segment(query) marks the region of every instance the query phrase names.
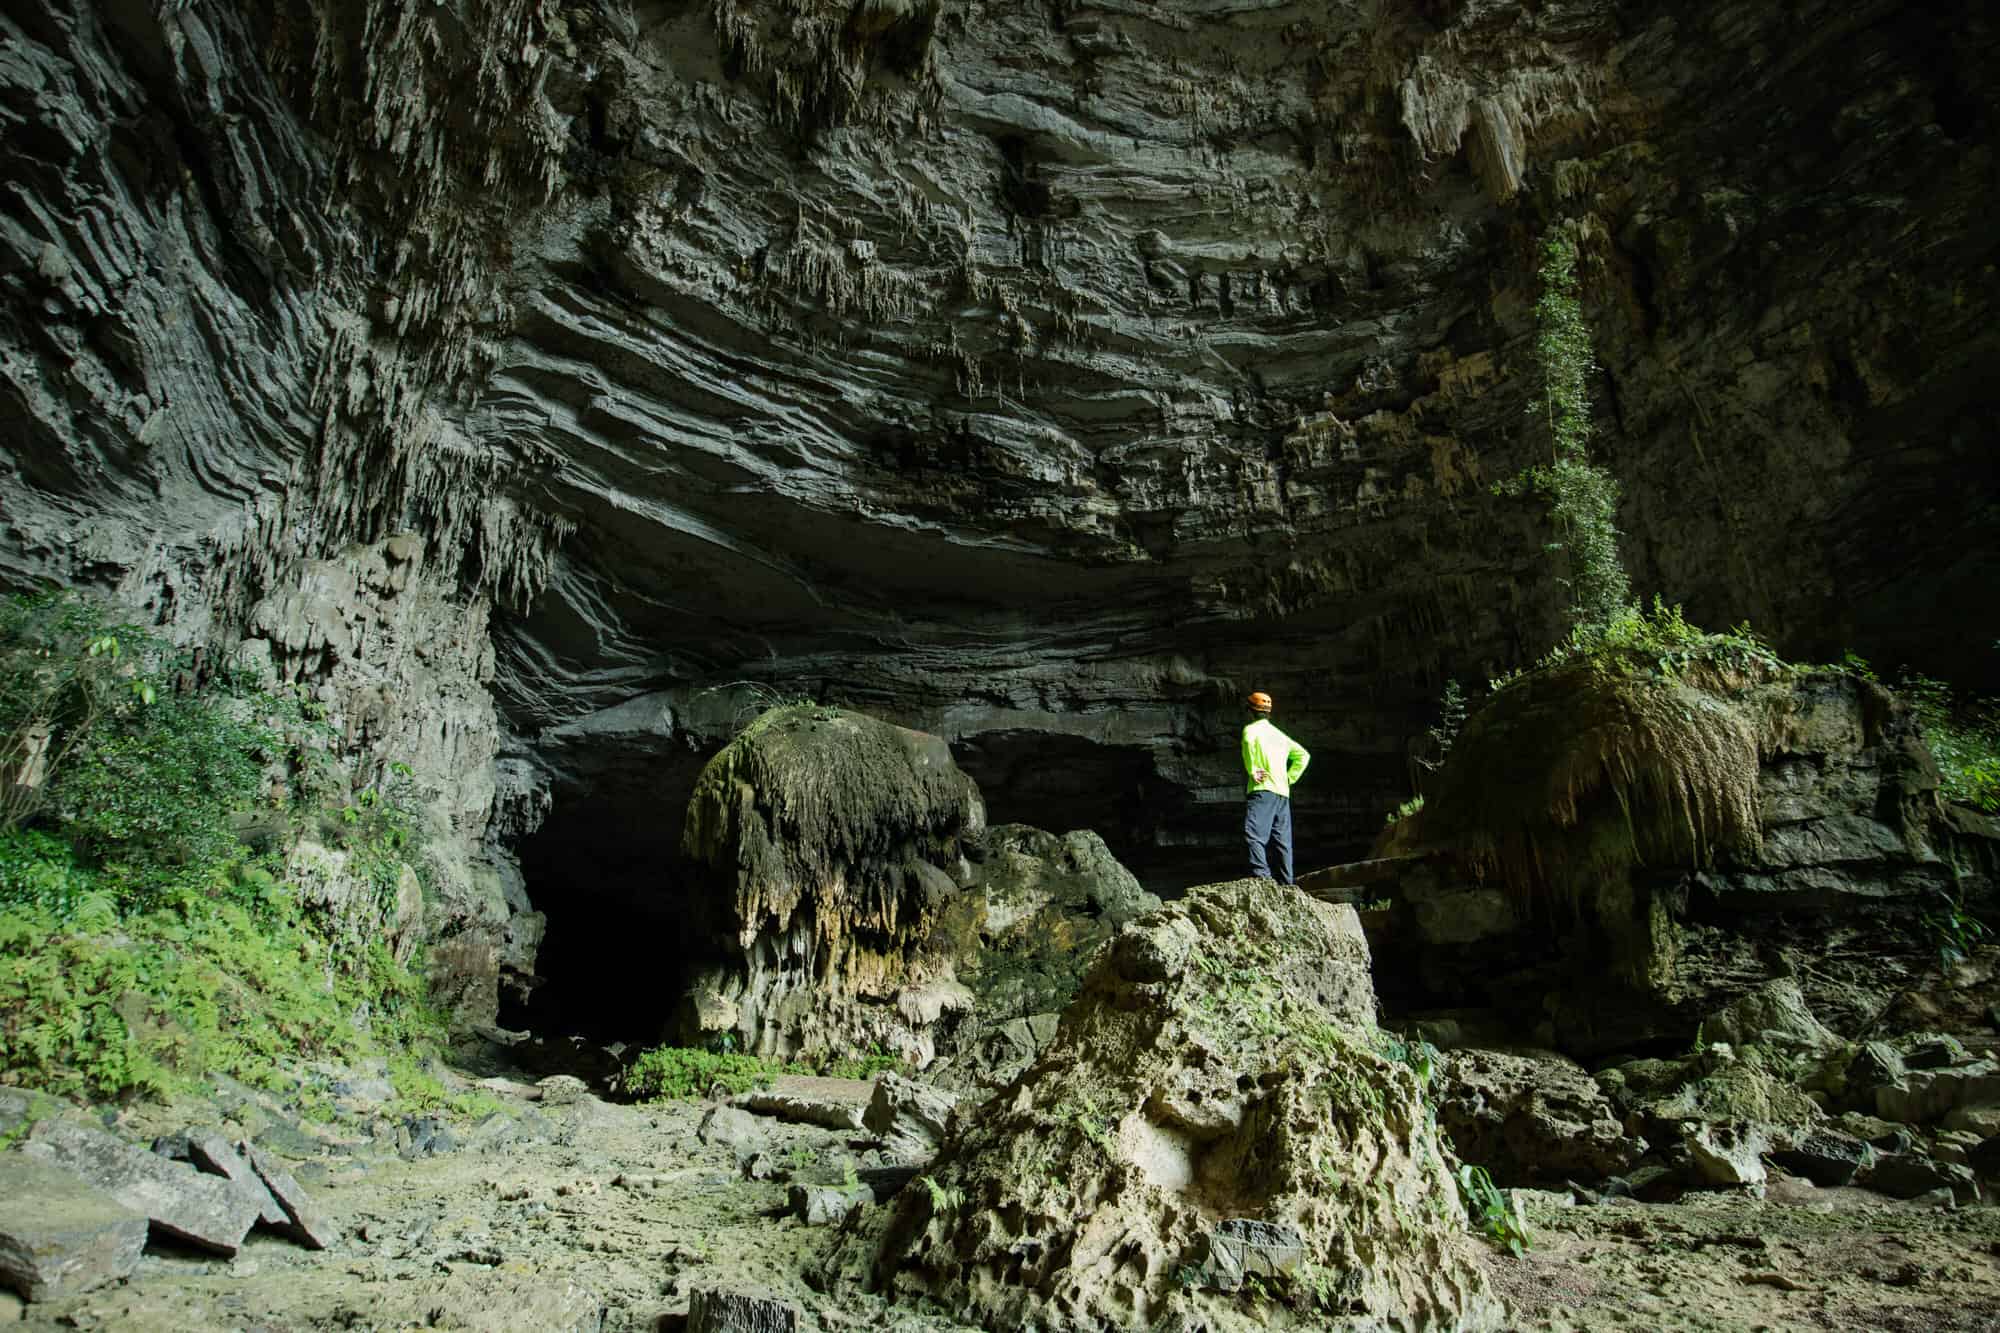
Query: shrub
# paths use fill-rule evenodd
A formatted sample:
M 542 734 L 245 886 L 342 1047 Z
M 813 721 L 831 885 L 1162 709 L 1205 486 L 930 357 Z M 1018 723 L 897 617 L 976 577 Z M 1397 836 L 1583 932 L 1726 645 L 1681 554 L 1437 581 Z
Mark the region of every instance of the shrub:
M 1947 797 L 1990 813 L 2000 814 L 2000 700 L 1959 698 L 1945 682 L 1905 671 L 1895 687 L 1916 712 L 1922 732 L 1939 766 L 1943 791 Z
M 784 1065 L 746 1054 L 712 1052 L 694 1048 L 663 1046 L 644 1051 L 624 1070 L 623 1088 L 636 1101 L 664 1100 L 702 1096 L 718 1085 L 734 1095 L 768 1083 L 788 1069 Z

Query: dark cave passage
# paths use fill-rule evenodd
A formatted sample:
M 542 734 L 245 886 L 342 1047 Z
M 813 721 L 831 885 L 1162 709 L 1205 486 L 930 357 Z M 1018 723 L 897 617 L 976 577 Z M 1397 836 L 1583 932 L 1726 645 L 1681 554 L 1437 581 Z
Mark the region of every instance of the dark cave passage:
M 501 1025 L 550 1037 L 578 1035 L 595 1040 L 652 1044 L 662 1040 L 685 988 L 693 950 L 704 937 L 695 929 L 676 851 L 681 817 L 595 793 L 560 797 L 543 825 L 517 848 L 531 901 L 548 919 L 537 963 L 538 984 L 528 1002 L 503 1005 Z

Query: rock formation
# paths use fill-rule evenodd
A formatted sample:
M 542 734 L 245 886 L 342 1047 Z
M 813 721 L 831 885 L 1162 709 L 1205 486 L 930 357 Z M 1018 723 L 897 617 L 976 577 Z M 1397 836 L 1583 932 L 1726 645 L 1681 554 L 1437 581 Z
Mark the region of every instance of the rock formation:
M 1723 0 L 1646 14 L 1606 3 L 1391 4 L 1349 14 L 1271 3 L 1195 13 L 834 0 L 787 4 L 310 3 L 291 11 L 202 2 L 19 7 L 0 22 L 0 121 L 12 201 L 0 219 L 0 391 L 10 423 L 0 581 L 52 578 L 117 590 L 188 641 L 229 649 L 299 566 L 416 530 L 439 591 L 473 615 L 493 596 L 494 687 L 521 766 L 539 769 L 541 738 L 646 694 L 750 682 L 876 710 L 949 739 L 1004 819 L 1102 830 L 1125 859 L 1192 878 L 1228 863 L 1232 701 L 1252 683 L 1275 693 L 1336 783 L 1301 788 L 1302 852 L 1332 861 L 1406 792 L 1406 748 L 1444 676 L 1490 674 L 1546 643 L 1555 605 L 1536 515 L 1485 490 L 1531 457 L 1528 242 L 1554 224 L 1584 239 L 1604 418 L 1637 580 L 1717 624 L 1747 616 L 1798 656 L 1862 652 L 1968 675 L 1984 660 L 1953 618 L 1994 582 L 1984 440 L 1994 419 L 1989 241 L 1995 27 L 1980 5 L 1773 8 Z
M 903 1191 L 884 1226 L 850 1233 L 831 1264 L 903 1295 L 928 1295 L 980 1327 L 1214 1328 L 1499 1327 L 1499 1311 L 1466 1247 L 1460 1206 L 1416 1070 L 1378 1052 L 1366 943 L 1351 908 L 1322 906 L 1293 890 L 1254 880 L 1206 887 L 1125 927 L 1101 956 L 1050 1047 L 1015 1083 L 970 1115 L 960 1112 L 927 1179 Z
M 1380 943 L 1384 992 L 1401 1011 L 1469 1007 L 1502 1012 L 1517 1031 L 1584 1058 L 1661 1041 L 1681 1043 L 1712 1018 L 1721 1036 L 1754 1041 L 1769 1027 L 1862 1032 L 1938 964 L 1938 920 L 1991 899 L 2000 867 L 2000 828 L 1974 812 L 1939 802 L 1936 771 L 1905 709 L 1880 687 L 1842 672 L 1795 672 L 1749 657 L 1732 666 L 1692 663 L 1679 670 L 1570 667 L 1525 678 L 1469 721 L 1421 811 L 1392 830 L 1387 849 L 1408 854 L 1392 883 L 1366 890 L 1395 902 Z M 1792 977 L 1798 1023 L 1759 987 Z M 1742 1009 L 1752 991 L 1768 999 Z
M 921 1065 L 935 1053 L 931 1029 L 944 1015 L 969 1008 L 970 996 L 955 978 L 953 964 L 971 920 L 962 843 L 983 833 L 985 812 L 976 788 L 955 766 L 943 741 L 851 712 L 807 704 L 774 709 L 756 720 L 704 769 L 688 809 L 684 850 L 703 870 L 681 910 L 718 948 L 707 966 L 696 944 L 684 1027 L 695 1041 L 726 1032 L 748 1050 L 789 1055 L 887 1048 Z

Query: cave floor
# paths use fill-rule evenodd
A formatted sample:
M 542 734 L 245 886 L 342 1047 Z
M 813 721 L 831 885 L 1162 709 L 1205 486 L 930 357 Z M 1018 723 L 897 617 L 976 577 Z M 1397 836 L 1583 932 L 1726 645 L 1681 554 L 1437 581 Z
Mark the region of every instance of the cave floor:
M 233 1261 L 149 1253 L 130 1283 L 32 1308 L 25 1328 L 168 1330 L 196 1329 L 569 1328 L 603 1306 L 606 1331 L 675 1329 L 695 1287 L 759 1288 L 797 1303 L 806 1329 L 941 1333 L 966 1327 L 940 1314 L 859 1295 L 827 1296 L 809 1289 L 802 1275 L 829 1235 L 782 1215 L 785 1185 L 741 1179 L 734 1148 L 699 1143 L 700 1102 L 621 1107 L 593 1099 L 544 1109 L 508 1097 L 503 1125 L 536 1127 L 532 1136 L 461 1126 L 458 1150 L 413 1160 L 360 1147 L 298 1170 L 342 1239 L 317 1255 L 259 1232 Z M 1558 1207 L 1541 1195 L 1527 1205 L 1535 1245 L 1521 1258 L 1485 1249 L 1486 1262 L 1520 1329 L 1837 1330 L 2000 1329 L 2000 1207 L 1939 1211 L 1855 1190 L 1817 1190 L 1786 1180 L 1762 1200 L 1712 1193 L 1679 1204 Z M 840 1133 L 764 1120 L 763 1150 L 779 1161 L 826 1168 L 847 1147 Z

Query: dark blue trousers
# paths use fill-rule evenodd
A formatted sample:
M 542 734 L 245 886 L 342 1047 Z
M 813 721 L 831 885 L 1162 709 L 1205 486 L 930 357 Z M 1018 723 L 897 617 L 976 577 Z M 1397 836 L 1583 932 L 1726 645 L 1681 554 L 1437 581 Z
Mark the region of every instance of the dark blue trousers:
M 1275 844 L 1278 883 L 1293 884 L 1292 818 L 1289 798 L 1260 790 L 1248 793 L 1244 825 L 1252 877 L 1273 878 L 1266 852 L 1267 845 Z

